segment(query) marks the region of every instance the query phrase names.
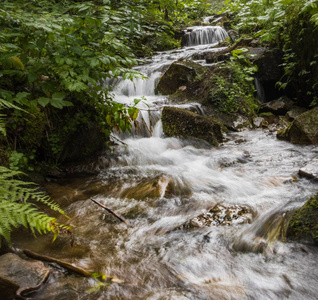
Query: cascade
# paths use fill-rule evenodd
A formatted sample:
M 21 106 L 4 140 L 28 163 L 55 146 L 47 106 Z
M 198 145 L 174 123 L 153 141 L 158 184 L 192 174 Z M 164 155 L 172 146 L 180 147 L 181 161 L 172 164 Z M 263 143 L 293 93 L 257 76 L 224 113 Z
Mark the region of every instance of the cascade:
M 184 38 L 185 42 L 184 44 L 187 46 L 191 46 L 202 45 L 219 43 L 220 42 L 227 38 L 227 32 L 222 27 L 218 26 L 198 26 L 194 27 L 190 27 L 185 30 L 185 34 Z
M 77 170 L 91 175 L 51 182 L 49 186 L 52 196 L 58 203 L 62 203 L 76 232 L 74 249 L 60 242 L 53 243 L 43 235 L 30 245 L 31 237 L 21 231 L 18 248 L 25 249 L 27 244 L 35 253 L 39 248 L 48 256 L 56 256 L 64 260 L 73 259 L 72 263 L 85 269 L 115 276 L 113 283 L 105 283 L 93 278 L 57 276 L 57 271 L 34 299 L 79 299 L 83 294 L 87 300 L 102 299 L 193 299 L 197 300 L 220 299 L 256 299 L 260 300 L 277 299 L 317 299 L 318 249 L 309 247 L 304 253 L 300 244 L 291 242 L 284 243 L 279 240 L 284 234 L 286 217 L 284 213 L 302 205 L 307 198 L 317 190 L 317 184 L 307 180 L 292 180 L 299 168 L 317 156 L 317 149 L 312 146 L 300 146 L 277 140 L 274 133 L 256 130 L 231 133 L 228 140 L 219 149 L 177 138 L 163 138 L 160 111 L 164 105 L 174 105 L 165 96 L 155 95 L 154 90 L 158 78 L 173 61 L 190 56 L 196 51 L 203 51 L 226 37 L 226 33 L 219 27 L 193 27 L 187 34 L 188 46 L 181 49 L 159 53 L 146 63 L 136 69 L 147 76 L 148 80 L 137 79 L 132 82 L 120 80 L 112 83 L 115 100 L 130 106 L 134 98 L 146 97 L 137 105 L 140 110 L 137 128 L 133 127 L 132 133 L 116 134 L 124 142 L 115 147 L 113 152 L 106 154 L 95 163 Z M 119 222 L 92 203 L 91 197 L 115 211 L 128 220 L 129 226 Z M 188 103 L 177 106 L 203 113 L 200 104 Z
M 254 81 L 257 94 L 257 96 L 259 100 L 261 103 L 265 103 L 266 102 L 266 98 L 264 89 L 262 85 L 257 77 L 255 77 Z

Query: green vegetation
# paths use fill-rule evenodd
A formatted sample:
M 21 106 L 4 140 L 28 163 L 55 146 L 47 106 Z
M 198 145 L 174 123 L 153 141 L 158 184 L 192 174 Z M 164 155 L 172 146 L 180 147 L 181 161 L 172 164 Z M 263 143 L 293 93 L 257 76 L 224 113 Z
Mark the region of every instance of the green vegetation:
M 312 197 L 308 200 L 304 206 L 296 210 L 292 215 L 289 225 L 287 233 L 288 237 L 295 239 L 302 240 L 313 241 L 316 245 L 318 242 L 318 194 L 316 197 Z
M 203 116 L 197 114 L 184 109 L 179 108 L 175 107 L 164 107 L 162 114 L 162 118 L 163 132 L 168 136 L 173 137 L 178 136 L 186 138 L 192 137 L 193 138 L 198 138 L 206 141 L 212 145 L 217 146 L 223 141 L 223 136 L 222 131 L 223 127 L 220 122 L 216 119 L 211 117 Z
M 224 112 L 228 114 L 238 112 L 245 113 L 248 115 L 253 115 L 257 112 L 258 106 L 254 95 L 255 93 L 255 88 L 253 84 L 254 79 L 253 75 L 257 70 L 257 66 L 253 65 L 243 54 L 249 50 L 245 48 L 241 48 L 232 51 L 231 62 L 226 62 L 222 69 L 221 76 L 214 76 L 214 84 L 209 96 L 209 102 L 216 106 L 219 111 Z
M 42 203 L 52 210 L 64 215 L 64 213 L 59 206 L 52 202 L 48 196 L 41 192 L 40 192 L 30 183 L 16 179 L 16 176 L 22 176 L 23 173 L 16 171 L 12 171 L 4 167 L 0 167 L 0 235 L 4 237 L 9 243 L 12 227 L 17 227 L 21 225 L 31 230 L 34 235 L 38 232 L 39 234 L 50 232 L 54 232 L 54 240 L 60 231 L 68 232 L 70 228 L 66 226 L 56 223 L 56 218 L 50 217 L 46 214 L 39 211 L 35 204 L 30 202 L 30 201 Z
M 107 0 L 77 1 L 69 0 L 63 1 L 53 0 L 2 0 L 0 10 L 0 172 L 2 187 L 0 195 L 0 234 L 9 241 L 11 228 L 21 225 L 40 232 L 58 232 L 65 227 L 56 224 L 55 219 L 39 212 L 28 200 L 34 200 L 47 204 L 54 210 L 63 213 L 60 209 L 49 202 L 46 196 L 29 187 L 17 178 L 24 175 L 19 171 L 31 172 L 58 167 L 62 162 L 79 160 L 92 155 L 104 147 L 112 130 L 130 131 L 131 123 L 137 118 L 139 110 L 135 107 L 140 100 L 136 99 L 128 106 L 116 102 L 112 97 L 109 88 L 105 83 L 108 78 L 117 78 L 132 79 L 145 77 L 131 68 L 139 62 L 137 58 L 152 55 L 154 51 L 171 49 L 180 46 L 180 40 L 175 38 L 176 31 L 203 15 L 208 5 L 207 1 L 185 0 L 181 1 Z
M 282 66 L 284 68 L 285 74 L 277 84 L 282 89 L 286 89 L 286 92 L 296 98 L 301 106 L 317 105 L 318 93 L 317 77 L 318 79 L 317 57 L 318 42 L 316 38 L 318 27 L 318 0 L 279 0 L 275 1 L 271 0 L 256 1 L 244 0 L 237 0 L 235 1 L 226 1 L 227 6 L 224 11 L 234 15 L 233 28 L 244 34 L 257 38 L 260 37 L 264 45 L 276 46 L 282 49 L 284 53 L 284 62 Z

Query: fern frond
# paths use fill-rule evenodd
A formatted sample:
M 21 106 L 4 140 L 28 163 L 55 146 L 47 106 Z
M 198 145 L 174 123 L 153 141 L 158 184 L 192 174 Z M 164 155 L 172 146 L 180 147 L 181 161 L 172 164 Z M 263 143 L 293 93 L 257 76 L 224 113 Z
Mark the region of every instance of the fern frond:
M 6 136 L 5 123 L 5 119 L 6 115 L 4 114 L 0 114 L 0 133 L 4 135 L 5 136 Z
M 49 207 L 51 209 L 65 215 L 64 211 L 57 204 L 53 202 L 49 196 L 37 189 L 33 183 L 20 180 L 14 178 L 19 175 L 25 175 L 24 173 L 17 171 L 12 171 L 0 165 L 0 234 L 10 243 L 10 235 L 13 227 L 23 226 L 30 229 L 35 236 L 37 232 L 41 234 L 49 232 L 54 232 L 54 239 L 60 231 L 70 230 L 70 227 L 56 223 L 56 219 L 41 212 L 37 209 L 34 203 L 28 203 L 30 200 L 42 203 Z
M 27 113 L 28 112 L 24 110 L 15 105 L 14 104 L 7 101 L 1 98 L 0 99 L 0 110 L 4 108 L 13 109 L 19 110 Z M 6 136 L 5 124 L 5 120 L 6 116 L 5 114 L 0 114 L 0 133 Z

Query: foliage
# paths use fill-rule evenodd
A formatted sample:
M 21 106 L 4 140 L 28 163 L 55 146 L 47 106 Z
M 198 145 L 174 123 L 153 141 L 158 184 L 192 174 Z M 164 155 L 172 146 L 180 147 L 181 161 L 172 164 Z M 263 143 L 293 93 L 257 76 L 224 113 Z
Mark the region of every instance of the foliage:
M 85 125 L 84 118 L 77 119 L 76 123 L 67 117 L 72 114 L 83 114 L 89 109 L 91 120 L 98 124 L 106 139 L 112 130 L 129 130 L 139 111 L 134 104 L 129 107 L 116 103 L 104 82 L 109 78 L 131 79 L 144 76 L 132 69 L 138 62 L 133 52 L 142 56 L 152 54 L 154 50 L 164 50 L 178 47 L 180 43 L 174 37 L 173 25 L 184 24 L 186 20 L 200 16 L 208 5 L 206 1 L 187 0 L 179 1 L 167 1 L 123 0 L 119 1 L 97 0 L 80 2 L 70 1 L 44 1 L 3 0 L 0 12 L 0 98 L 12 105 L 18 105 L 31 114 L 31 116 L 13 109 L 3 110 L 2 117 L 6 116 L 6 123 L 0 123 L 0 130 L 6 126 L 8 135 L 7 141 L 12 149 L 21 153 L 23 149 L 28 149 L 27 157 L 34 150 L 43 147 L 43 143 L 51 145 L 51 153 L 56 156 L 55 161 L 59 161 L 66 137 L 72 135 L 80 125 Z M 54 118 L 59 110 L 64 119 Z
M 30 229 L 34 235 L 38 232 L 39 234 L 50 232 L 54 232 L 54 240 L 60 231 L 68 231 L 69 227 L 56 223 L 56 218 L 50 217 L 46 214 L 38 210 L 34 203 L 30 203 L 30 201 L 42 203 L 52 210 L 64 215 L 64 213 L 57 204 L 53 203 L 48 196 L 43 193 L 38 191 L 31 183 L 16 179 L 17 175 L 22 177 L 23 173 L 16 171 L 12 171 L 4 167 L 0 167 L 0 233 L 9 243 L 12 227 L 23 226 Z
M 260 37 L 262 41 L 281 48 L 284 52 L 284 65 L 285 75 L 278 84 L 279 88 L 289 89 L 291 94 L 299 94 L 298 97 L 304 98 L 303 105 L 308 105 L 308 102 L 314 104 L 318 98 L 318 87 L 313 75 L 317 76 L 317 51 L 318 47 L 316 38 L 318 27 L 318 0 L 265 0 L 261 1 L 249 0 L 237 0 L 235 1 L 226 1 L 227 5 L 224 11 L 228 12 L 235 15 L 235 28 L 242 33 L 249 34 L 255 37 Z
M 7 140 L 13 150 L 19 148 L 33 150 L 41 146 L 42 140 L 46 138 L 49 143 L 57 146 L 52 148 L 52 152 L 58 156 L 61 145 L 56 145 L 55 139 L 63 140 L 54 129 L 58 127 L 71 127 L 67 124 L 72 119 L 58 120 L 65 125 L 55 124 L 54 116 L 56 110 L 63 110 L 62 115 L 68 107 L 76 107 L 86 109 L 90 106 L 95 112 L 91 119 L 98 123 L 101 131 L 105 133 L 105 140 L 112 128 L 106 121 L 107 116 L 113 115 L 112 126 L 124 131 L 130 128 L 131 116 L 135 116 L 138 111 L 136 107 L 120 107 L 112 100 L 107 88 L 100 84 L 110 77 L 121 77 L 129 79 L 143 76 L 130 68 L 138 62 L 131 50 L 127 45 L 128 33 L 122 18 L 121 11 L 113 11 L 106 1 L 100 3 L 89 1 L 82 3 L 63 2 L 64 4 L 45 1 L 38 3 L 32 0 L 32 5 L 23 1 L 2 1 L 2 6 L 0 12 L 0 99 L 4 103 L 1 116 L 0 129 L 3 134 L 6 125 L 8 136 Z M 24 107 L 23 112 L 16 109 L 17 105 Z
M 227 113 L 232 113 L 240 111 L 251 115 L 255 114 L 258 108 L 255 97 L 254 98 L 255 90 L 253 83 L 254 79 L 253 75 L 257 70 L 257 66 L 254 66 L 247 58 L 244 54 L 249 49 L 243 48 L 232 51 L 231 61 L 226 63 L 220 76 L 215 76 L 215 85 L 210 94 L 210 101 L 217 106 L 219 111 Z

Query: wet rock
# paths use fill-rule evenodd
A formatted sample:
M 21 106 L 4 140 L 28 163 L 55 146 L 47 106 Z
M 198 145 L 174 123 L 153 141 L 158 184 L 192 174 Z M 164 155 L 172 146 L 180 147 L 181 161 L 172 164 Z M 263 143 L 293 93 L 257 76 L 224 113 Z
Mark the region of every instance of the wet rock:
M 279 121 L 279 117 L 278 117 L 275 115 L 269 112 L 267 113 L 262 113 L 258 116 L 262 118 L 269 124 L 277 123 Z
M 287 235 L 288 238 L 311 243 L 318 244 L 318 195 L 314 196 L 316 197 L 311 197 L 306 203 L 305 205 L 298 209 L 293 213 L 288 226 Z
M 244 53 L 243 53 L 249 60 L 253 62 L 260 58 L 266 52 L 266 48 L 260 47 L 247 47 L 248 51 Z M 251 40 L 251 46 L 254 41 L 255 43 L 255 40 L 254 39 L 252 42 Z
M 224 61 L 229 61 L 231 56 L 231 54 L 229 53 L 220 53 L 216 52 L 212 54 L 205 54 L 206 58 L 205 56 L 206 63 L 210 64 L 213 63 Z
M 275 115 L 284 115 L 293 107 L 294 103 L 294 102 L 287 97 L 285 96 L 283 96 L 273 101 L 263 104 L 260 110 L 261 113 L 265 113 L 269 112 Z
M 262 53 L 264 54 L 254 56 L 252 59 L 254 64 L 259 68 L 255 75 L 258 81 L 259 86 L 263 92 L 263 102 L 270 101 L 274 100 L 283 95 L 281 91 L 276 87 L 276 82 L 280 80 L 284 73 L 283 68 L 280 66 L 283 62 L 283 53 L 278 49 L 271 50 L 267 50 Z
M 35 287 L 43 283 L 47 278 L 49 273 L 49 269 L 45 267 L 43 263 L 39 261 L 30 261 L 24 260 L 15 254 L 9 253 L 0 257 L 0 292 L 3 300 L 8 299 L 13 299 L 12 294 L 17 292 L 17 286 L 20 290 L 20 293 L 22 293 L 24 289 Z
M 255 40 L 254 38 L 251 42 L 251 46 L 256 48 L 257 47 L 261 44 L 261 39 L 257 38 Z
M 292 121 L 298 117 L 298 116 L 307 111 L 307 109 L 302 107 L 294 107 L 286 113 L 286 118 L 290 121 Z
M 277 138 L 287 140 L 295 144 L 318 144 L 318 107 L 315 108 L 300 115 L 285 129 L 278 132 L 277 134 Z
M 232 51 L 239 48 L 248 46 L 250 44 L 251 40 L 252 39 L 239 39 L 232 45 L 223 50 L 215 52 L 207 52 L 206 55 L 206 62 L 209 63 L 213 63 L 225 60 L 229 60 L 231 56 L 231 51 Z
M 253 122 L 254 126 L 259 128 L 262 127 L 266 127 L 268 124 L 264 118 L 262 117 L 258 117 L 254 119 Z
M 243 114 L 235 113 L 228 114 L 226 113 L 220 112 L 213 108 L 209 107 L 205 107 L 205 111 L 208 115 L 213 117 L 219 120 L 222 125 L 223 125 L 230 130 L 238 132 L 238 131 L 242 131 L 253 128 L 250 120 L 249 117 Z
M 253 213 L 251 209 L 245 206 L 233 205 L 222 205 L 218 204 L 207 212 L 196 217 L 191 219 L 178 229 L 191 229 L 212 226 L 230 226 L 249 223 L 253 220 Z
M 224 15 L 222 15 L 218 17 L 211 20 L 210 19 L 210 24 L 213 25 L 215 25 L 224 23 L 227 19 L 228 18 Z
M 318 158 L 316 158 L 308 164 L 299 170 L 299 175 L 303 177 L 310 178 L 308 179 L 313 179 L 318 181 Z
M 282 64 L 283 60 L 283 54 L 281 50 L 277 49 L 271 49 L 273 50 L 265 51 L 257 60 L 256 58 L 255 63 L 258 67 L 258 70 L 256 74 L 257 78 L 261 81 L 278 81 L 281 77 L 283 75 L 283 71 L 281 67 L 279 66 Z
M 165 181 L 167 181 L 166 185 L 168 185 L 170 179 L 162 177 L 158 176 L 158 177 L 152 179 L 148 179 L 148 178 L 142 180 L 135 185 L 128 188 L 124 190 L 120 196 L 124 198 L 142 200 L 140 199 L 151 198 L 159 198 L 160 196 L 164 191 L 162 190 L 162 186 Z
M 248 117 L 243 115 L 237 115 L 236 118 L 233 118 L 232 124 L 228 124 L 227 128 L 234 131 L 240 131 L 248 129 L 252 127 L 251 124 L 251 123 Z
M 229 30 L 228 33 L 228 34 L 230 38 L 233 43 L 237 41 L 239 38 L 239 33 L 237 31 L 233 30 Z
M 223 137 L 221 128 L 221 124 L 215 119 L 211 117 L 202 116 L 184 109 L 173 107 L 164 107 L 162 114 L 162 120 L 163 130 L 166 136 L 180 136 L 186 138 L 192 137 L 193 138 L 198 138 L 204 140 L 213 145 L 217 145 L 223 141 Z
M 156 92 L 164 95 L 168 95 L 172 94 L 178 90 L 181 86 L 185 86 L 194 79 L 197 73 L 196 69 L 203 68 L 200 65 L 193 62 L 179 60 L 181 61 L 174 62 L 164 74 L 160 79 L 156 88 Z
M 15 299 L 16 294 L 19 288 L 19 285 L 15 282 L 11 280 L 0 276 L 0 289 L 1 299 L 4 300 L 10 300 Z

